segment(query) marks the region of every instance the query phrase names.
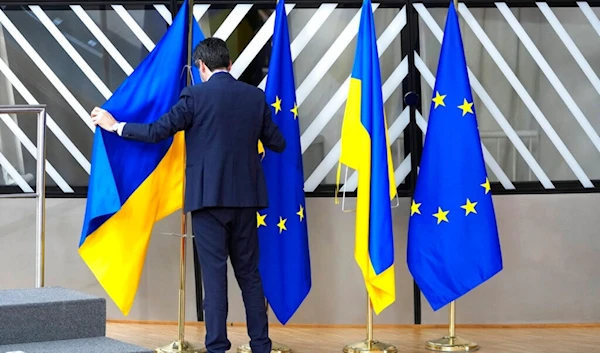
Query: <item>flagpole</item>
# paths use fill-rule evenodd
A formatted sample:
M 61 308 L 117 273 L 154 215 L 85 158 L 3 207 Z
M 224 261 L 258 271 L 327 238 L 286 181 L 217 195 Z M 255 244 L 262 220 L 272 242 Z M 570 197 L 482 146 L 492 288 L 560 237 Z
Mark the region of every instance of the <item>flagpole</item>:
M 456 310 L 455 301 L 451 301 L 449 308 L 449 330 L 448 335 L 436 340 L 431 340 L 426 343 L 426 348 L 433 351 L 451 352 L 466 351 L 475 351 L 479 349 L 478 343 L 470 342 L 456 336 L 455 332 Z M 457 15 L 459 15 L 458 4 L 458 0 L 453 0 L 453 4 Z
M 426 348 L 433 351 L 450 352 L 460 352 L 458 351 L 466 352 L 475 351 L 479 349 L 478 343 L 468 341 L 456 336 L 455 333 L 455 301 L 451 301 L 449 308 L 449 331 L 448 335 L 436 340 L 431 340 L 426 343 Z
M 185 174 L 183 175 L 182 196 L 182 206 L 180 232 L 180 261 L 178 311 L 178 336 L 177 340 L 167 345 L 160 347 L 155 350 L 156 353 L 202 353 L 206 352 L 206 348 L 195 348 L 190 343 L 185 341 L 185 302 L 186 280 L 186 270 L 187 240 L 190 236 L 187 233 L 187 216 L 183 209 L 185 198 Z M 192 34 L 193 32 L 192 27 L 194 19 L 193 12 L 194 0 L 188 0 L 188 15 L 187 22 L 188 26 L 187 43 L 187 65 L 191 65 L 192 55 Z M 190 87 L 191 81 L 191 71 L 186 74 L 186 85 Z M 183 167 L 185 171 L 185 150 L 184 148 Z M 176 0 L 172 3 L 176 4 Z
M 343 353 L 362 353 L 367 352 L 390 353 L 396 353 L 397 349 L 395 346 L 375 340 L 373 338 L 373 310 L 372 303 L 367 292 L 367 326 L 366 339 L 362 341 L 351 344 L 346 345 L 343 349 Z
M 272 344 L 271 353 L 291 353 L 292 351 L 289 347 L 285 346 L 285 345 L 274 342 L 272 342 Z M 240 346 L 237 348 L 237 352 L 240 353 L 250 353 L 252 352 L 251 348 L 249 344 L 245 344 L 245 345 Z M 268 301 L 265 300 L 267 311 L 267 315 L 269 308 Z

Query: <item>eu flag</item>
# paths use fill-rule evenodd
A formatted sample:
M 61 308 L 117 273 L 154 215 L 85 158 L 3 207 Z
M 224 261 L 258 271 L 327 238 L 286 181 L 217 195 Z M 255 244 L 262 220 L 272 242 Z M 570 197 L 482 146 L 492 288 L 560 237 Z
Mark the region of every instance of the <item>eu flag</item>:
M 349 93 L 342 126 L 340 161 L 337 173 L 337 182 L 339 186 L 341 163 L 356 170 L 358 174 L 358 180 L 355 241 L 355 259 L 362 272 L 365 283 L 374 311 L 378 314 L 395 301 L 394 253 L 391 202 L 396 194 L 393 168 L 385 118 L 378 50 L 371 0 L 363 0 L 355 57 L 351 76 Z
M 287 19 L 283 0 L 279 0 L 277 6 L 271 57 L 265 91 L 267 102 L 271 105 L 273 118 L 287 141 L 287 147 L 282 154 L 264 152 L 263 166 L 269 195 L 269 207 L 257 213 L 257 223 L 261 256 L 259 266 L 266 298 L 275 315 L 282 324 L 286 324 L 311 290 L 311 274 L 305 206 L 303 169 L 298 118 L 299 114 L 295 94 L 295 82 L 290 47 Z
M 102 286 L 124 315 L 128 314 L 132 306 L 139 283 L 153 227 L 156 222 L 181 208 L 183 200 L 184 156 L 184 132 L 177 133 L 174 137 L 155 144 L 130 141 L 98 128 L 95 133 L 86 209 L 79 246 L 79 254 Z M 120 122 L 149 123 L 156 120 L 176 103 L 180 93 L 186 84 L 185 68 L 188 64 L 188 4 L 186 0 L 167 31 L 155 47 L 102 107 L 108 111 Z M 194 21 L 192 45 L 196 45 L 203 37 L 199 26 Z
M 457 14 L 452 3 L 449 8 L 440 55 L 429 119 L 409 221 L 407 263 L 416 282 L 434 310 L 438 309 L 457 299 L 493 276 L 502 269 L 501 252 L 489 181 L 486 171 Z

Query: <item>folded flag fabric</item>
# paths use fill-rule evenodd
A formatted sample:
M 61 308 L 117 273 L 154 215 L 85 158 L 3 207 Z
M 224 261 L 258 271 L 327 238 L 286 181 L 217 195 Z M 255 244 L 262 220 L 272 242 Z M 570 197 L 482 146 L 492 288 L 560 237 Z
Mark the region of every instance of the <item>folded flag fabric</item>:
M 438 309 L 457 299 L 498 273 L 502 268 L 502 257 L 490 186 L 484 160 L 457 13 L 451 2 L 448 13 L 441 50 L 425 140 L 409 219 L 407 260 L 409 269 L 419 287 L 434 310 Z
M 362 7 L 354 65 L 351 75 L 349 93 L 342 126 L 340 161 L 337 173 L 337 182 L 339 186 L 341 163 L 358 171 L 358 179 L 355 242 L 355 258 L 362 272 L 366 286 L 374 310 L 377 315 L 395 301 L 394 248 L 391 209 L 391 201 L 396 195 L 396 189 L 383 102 L 381 78 L 372 6 L 370 0 L 364 0 Z
M 181 208 L 183 201 L 184 155 L 184 135 L 182 131 L 174 137 L 155 144 L 131 141 L 97 128 L 95 133 L 86 208 L 79 248 L 79 254 L 102 286 L 124 315 L 129 313 L 138 287 L 153 227 L 156 222 Z M 153 50 L 120 86 L 102 107 L 111 113 L 120 122 L 150 123 L 166 113 L 177 102 L 180 92 L 186 85 L 186 70 L 188 51 L 188 6 L 186 0 L 165 34 Z M 203 39 L 200 29 L 196 23 L 193 29 L 193 46 Z
M 269 207 L 257 213 L 257 222 L 261 257 L 259 266 L 266 298 L 275 315 L 282 324 L 286 324 L 299 307 L 311 289 L 311 272 L 305 204 L 303 167 L 300 141 L 299 114 L 295 94 L 295 85 L 289 38 L 287 19 L 283 0 L 279 0 L 276 9 L 273 43 L 265 92 L 267 102 L 271 105 L 273 118 L 287 142 L 287 146 L 283 153 L 273 153 L 262 150 L 264 171 L 269 195 Z

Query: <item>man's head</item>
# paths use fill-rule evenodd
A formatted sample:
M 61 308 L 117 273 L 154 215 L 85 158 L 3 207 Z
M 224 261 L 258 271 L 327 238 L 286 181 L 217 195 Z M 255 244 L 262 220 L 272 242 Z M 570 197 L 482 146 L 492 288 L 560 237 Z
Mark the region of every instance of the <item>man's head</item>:
M 207 38 L 199 43 L 196 47 L 193 54 L 193 62 L 200 70 L 200 74 L 203 81 L 205 83 L 216 70 L 224 70 L 229 71 L 231 67 L 231 63 L 229 53 L 225 42 L 219 38 L 211 37 L 212 38 Z

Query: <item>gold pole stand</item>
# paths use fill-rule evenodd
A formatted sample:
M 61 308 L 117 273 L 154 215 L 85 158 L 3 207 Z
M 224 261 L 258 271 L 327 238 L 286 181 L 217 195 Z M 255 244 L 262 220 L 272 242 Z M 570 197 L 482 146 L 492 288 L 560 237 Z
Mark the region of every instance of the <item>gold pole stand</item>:
M 479 347 L 477 343 L 467 341 L 455 335 L 455 303 L 453 300 L 450 304 L 449 313 L 449 335 L 439 339 L 426 342 L 426 348 L 433 351 L 450 352 L 456 352 L 475 351 L 479 349 Z
M 288 347 L 284 345 L 273 342 L 272 345 L 271 353 L 290 353 L 291 351 L 292 350 Z M 248 343 L 237 348 L 237 352 L 240 353 L 249 353 L 253 351 L 251 349 Z
M 186 280 L 186 272 L 187 238 L 190 237 L 187 233 L 187 223 L 186 214 L 182 209 L 181 218 L 180 251 L 180 279 L 178 309 L 178 339 L 171 343 L 155 349 L 155 353 L 202 353 L 206 352 L 206 348 L 195 348 L 190 343 L 185 341 L 185 302 Z M 188 64 L 191 63 L 192 50 L 192 25 L 194 20 L 193 13 L 194 0 L 188 0 L 188 16 L 187 20 L 188 26 L 188 40 L 187 44 L 188 48 L 187 59 Z M 185 201 L 185 176 L 183 179 L 183 186 L 182 201 Z M 188 72 L 187 79 L 187 85 L 191 85 L 191 72 Z M 185 171 L 185 149 L 183 161 Z M 184 202 L 182 202 L 182 207 L 184 206 Z
M 272 346 L 271 353 L 291 353 L 292 351 L 289 347 L 285 346 L 285 345 L 274 342 L 272 342 Z M 248 343 L 237 348 L 237 352 L 240 353 L 250 353 L 252 352 L 251 348 Z M 268 313 L 269 307 L 268 302 L 266 302 L 267 311 Z
M 389 353 L 396 353 L 397 349 L 395 346 L 385 343 L 377 341 L 373 339 L 373 311 L 372 304 L 370 298 L 367 293 L 367 336 L 366 340 L 359 342 L 347 345 L 343 349 L 344 353 L 374 352 Z

